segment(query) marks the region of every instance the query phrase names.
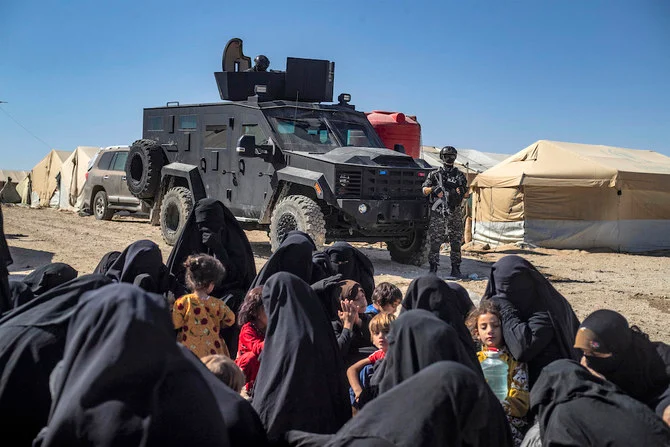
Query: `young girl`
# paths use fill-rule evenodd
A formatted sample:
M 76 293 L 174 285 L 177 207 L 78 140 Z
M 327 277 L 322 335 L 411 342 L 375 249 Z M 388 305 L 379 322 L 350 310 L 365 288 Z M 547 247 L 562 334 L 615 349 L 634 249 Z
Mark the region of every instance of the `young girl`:
M 476 342 L 481 343 L 482 350 L 478 352 L 478 361 L 482 362 L 487 358 L 486 353 L 487 348 L 495 348 L 501 351 L 500 359 L 507 363 L 508 369 L 508 393 L 506 399 L 501 402 L 510 425 L 516 446 L 520 446 L 528 426 L 527 415 L 530 403 L 529 395 L 527 364 L 516 361 L 507 350 L 503 340 L 501 318 L 500 312 L 496 305 L 487 300 L 481 303 L 479 307 L 473 310 L 468 317 L 467 324 Z
M 253 386 L 260 367 L 259 357 L 264 347 L 265 330 L 267 326 L 267 316 L 264 309 L 262 299 L 262 293 L 263 287 L 259 286 L 252 289 L 248 292 L 240 309 L 238 323 L 241 327 L 238 344 L 238 350 L 235 362 L 242 370 L 245 376 L 245 392 L 250 396 L 253 391 Z
M 235 315 L 225 303 L 217 298 L 209 296 L 214 288 L 225 276 L 225 270 L 220 261 L 210 255 L 200 254 L 188 257 L 184 264 L 186 269 L 185 280 L 192 293 L 183 296 L 176 300 L 173 307 L 172 315 L 174 327 L 178 332 L 178 340 L 192 351 L 200 358 L 213 354 L 221 354 L 230 356 L 228 349 L 220 334 L 221 329 L 231 326 L 235 321 Z
M 365 383 L 369 383 L 369 376 L 371 372 L 369 368 L 365 371 L 366 367 L 371 366 L 384 358 L 388 348 L 387 336 L 390 329 L 391 324 L 395 319 L 395 314 L 381 312 L 373 317 L 369 325 L 371 340 L 374 345 L 379 349 L 369 356 L 357 362 L 347 369 L 347 375 L 351 388 L 351 393 L 352 405 L 356 409 L 360 409 L 365 402 L 360 401 L 361 395 L 364 391 Z

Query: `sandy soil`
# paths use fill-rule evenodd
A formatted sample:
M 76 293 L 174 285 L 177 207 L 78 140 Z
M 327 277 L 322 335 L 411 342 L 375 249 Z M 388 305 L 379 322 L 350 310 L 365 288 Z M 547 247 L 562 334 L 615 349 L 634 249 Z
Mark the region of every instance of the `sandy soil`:
M 637 255 L 605 252 L 589 252 L 577 250 L 522 249 L 515 246 L 503 246 L 484 251 L 481 246 L 464 248 L 462 270 L 465 275 L 476 275 L 476 279 L 458 281 L 468 289 L 475 300 L 484 292 L 490 265 L 505 254 L 518 254 L 524 256 L 549 278 L 557 289 L 569 300 L 580 319 L 599 308 L 610 308 L 623 313 L 632 324 L 637 324 L 650 335 L 651 339 L 670 343 L 670 252 Z M 19 206 L 3 205 L 6 235 L 15 263 L 9 268 L 13 276 L 20 277 L 38 266 L 51 262 L 66 262 L 83 274 L 93 270 L 102 256 L 109 251 L 122 250 L 134 240 L 149 239 L 158 243 L 166 260 L 171 248 L 162 241 L 159 228 L 150 225 L 146 219 L 133 216 L 115 216 L 112 221 L 97 221 L 93 216 L 81 217 L 72 213 L 50 209 L 31 209 Z M 421 268 L 393 263 L 383 244 L 357 244 L 372 261 L 375 267 L 377 282 L 389 281 L 398 285 L 404 292 L 411 280 L 427 272 L 427 266 Z M 249 231 L 248 236 L 256 256 L 256 264 L 259 269 L 270 255 L 269 241 L 264 231 Z M 448 253 L 443 253 L 441 274 L 446 275 L 449 264 Z

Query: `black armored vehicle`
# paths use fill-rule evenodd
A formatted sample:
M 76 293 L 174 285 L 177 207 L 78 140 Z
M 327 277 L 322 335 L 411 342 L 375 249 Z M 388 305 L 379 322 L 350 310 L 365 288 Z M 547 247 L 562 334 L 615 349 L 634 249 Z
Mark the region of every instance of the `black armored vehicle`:
M 426 161 L 411 159 L 399 145 L 393 150 L 385 148 L 366 116 L 349 104 L 349 94 L 340 95 L 337 103 L 331 105 L 333 94 L 334 63 L 326 60 L 288 58 L 285 71 L 262 70 L 266 67 L 251 67 L 251 59 L 243 55 L 241 39 L 231 39 L 223 53 L 223 71 L 215 74 L 222 103 L 184 105 L 169 102 L 165 107 L 145 108 L 143 119 L 143 138 L 132 144 L 126 165 L 126 177 L 130 191 L 152 208 L 152 222 L 161 226 L 162 235 L 168 244 L 174 244 L 195 201 L 205 197 L 212 197 L 222 201 L 245 227 L 268 230 L 273 251 L 288 231 L 298 229 L 310 234 L 318 246 L 335 240 L 385 242 L 394 261 L 420 266 L 426 260 L 429 247 L 426 236 L 429 211 L 421 186 L 431 167 Z

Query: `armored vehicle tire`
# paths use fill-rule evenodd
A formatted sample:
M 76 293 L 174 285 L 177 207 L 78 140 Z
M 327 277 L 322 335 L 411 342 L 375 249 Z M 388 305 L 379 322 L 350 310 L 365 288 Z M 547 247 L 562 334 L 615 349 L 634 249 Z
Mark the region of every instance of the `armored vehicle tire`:
M 387 246 L 392 260 L 399 263 L 411 265 L 420 266 L 427 262 L 430 248 L 430 241 L 426 230 L 418 230 L 414 232 L 414 237 L 407 241 L 403 242 L 387 242 Z
M 285 237 L 287 233 L 293 230 L 299 230 L 309 234 L 312 238 L 318 249 L 321 249 L 325 241 L 325 222 L 323 213 L 318 204 L 313 200 L 305 196 L 299 195 L 290 195 L 281 200 L 276 206 L 272 213 L 270 227 L 270 233 L 271 247 L 273 252 L 277 249 Z
M 92 207 L 94 216 L 98 220 L 111 220 L 114 214 L 114 210 L 108 207 L 107 193 L 103 190 L 99 190 L 96 194 L 94 198 Z
M 152 140 L 146 140 L 144 139 L 135 141 L 130 148 L 125 168 L 127 185 L 132 194 L 141 199 L 146 199 L 153 198 L 160 183 L 161 170 L 163 165 L 163 154 L 161 146 Z
M 167 192 L 163 198 L 160 211 L 160 224 L 162 237 L 167 244 L 173 246 L 177 241 L 193 207 L 193 203 L 191 191 L 185 187 L 173 187 Z

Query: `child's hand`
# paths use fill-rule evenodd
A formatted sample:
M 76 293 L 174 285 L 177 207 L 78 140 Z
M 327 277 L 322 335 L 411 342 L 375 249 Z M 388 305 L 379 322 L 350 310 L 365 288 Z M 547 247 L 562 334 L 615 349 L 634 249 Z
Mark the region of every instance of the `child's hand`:
M 342 309 L 338 314 L 343 323 L 344 328 L 351 330 L 356 321 L 358 317 L 358 311 L 357 307 L 353 301 L 347 300 L 343 300 L 341 304 Z

